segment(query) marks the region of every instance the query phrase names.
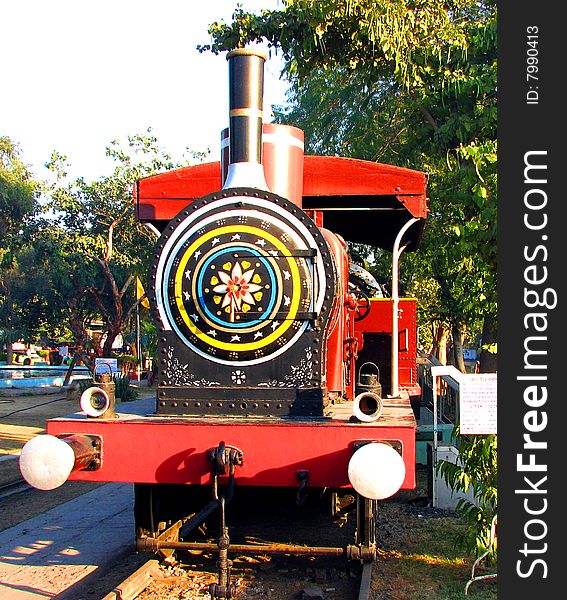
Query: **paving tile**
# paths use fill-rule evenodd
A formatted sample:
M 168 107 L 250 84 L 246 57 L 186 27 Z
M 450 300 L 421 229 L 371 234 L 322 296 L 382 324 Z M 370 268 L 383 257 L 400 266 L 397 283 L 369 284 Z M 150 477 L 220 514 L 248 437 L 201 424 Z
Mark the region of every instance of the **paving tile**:
M 41 598 L 52 598 L 74 584 L 79 582 L 107 561 L 111 561 L 116 554 L 134 543 L 133 488 L 131 484 L 112 483 L 100 487 L 72 501 L 62 504 L 51 510 L 0 533 L 0 599 L 5 600 L 37 600 Z

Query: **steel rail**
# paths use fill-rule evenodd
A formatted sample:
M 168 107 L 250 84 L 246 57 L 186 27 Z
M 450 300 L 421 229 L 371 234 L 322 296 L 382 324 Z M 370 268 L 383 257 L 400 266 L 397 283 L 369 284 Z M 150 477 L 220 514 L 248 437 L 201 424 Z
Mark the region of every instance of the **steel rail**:
M 373 562 L 367 562 L 363 564 L 360 587 L 359 589 L 358 600 L 369 600 L 370 596 L 370 591 L 371 581 Z
M 121 583 L 114 587 L 114 589 L 103 597 L 102 600 L 135 600 L 149 585 L 152 579 L 152 575 L 156 573 L 159 567 L 159 561 L 156 559 L 150 559 L 129 576 Z
M 22 478 L 15 481 L 0 485 L 0 499 L 3 499 L 15 494 L 30 490 L 32 489 L 30 485 Z

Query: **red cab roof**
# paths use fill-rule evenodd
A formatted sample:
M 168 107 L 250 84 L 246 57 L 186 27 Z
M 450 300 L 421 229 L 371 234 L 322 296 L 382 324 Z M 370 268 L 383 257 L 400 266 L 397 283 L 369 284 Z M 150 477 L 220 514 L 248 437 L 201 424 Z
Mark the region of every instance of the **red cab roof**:
M 415 217 L 420 220 L 408 232 L 407 236 L 414 247 L 419 239 L 428 210 L 426 192 L 427 175 L 419 171 L 363 160 L 335 157 L 311 156 L 305 155 L 303 169 L 303 210 L 321 210 L 325 227 L 339 234 L 348 241 L 368 244 L 391 250 L 397 233 L 410 217 Z M 142 222 L 152 223 L 160 230 L 193 200 L 222 189 L 220 161 L 181 168 L 139 180 L 134 188 L 137 218 Z

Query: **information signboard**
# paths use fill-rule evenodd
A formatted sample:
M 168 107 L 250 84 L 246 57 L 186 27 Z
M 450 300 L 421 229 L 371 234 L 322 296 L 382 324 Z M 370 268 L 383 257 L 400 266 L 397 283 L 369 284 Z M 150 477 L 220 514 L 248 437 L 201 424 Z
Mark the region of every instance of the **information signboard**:
M 95 372 L 98 374 L 108 374 L 108 368 L 110 368 L 113 374 L 115 374 L 120 372 L 117 362 L 117 358 L 95 358 Z
M 460 412 L 460 433 L 477 435 L 497 433 L 497 376 L 494 372 L 490 374 L 469 374 L 462 376 L 459 380 Z

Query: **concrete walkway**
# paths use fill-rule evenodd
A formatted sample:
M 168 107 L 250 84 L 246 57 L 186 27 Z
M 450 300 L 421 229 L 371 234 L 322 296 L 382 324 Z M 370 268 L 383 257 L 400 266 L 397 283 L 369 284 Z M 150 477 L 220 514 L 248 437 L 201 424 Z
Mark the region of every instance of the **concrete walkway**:
M 73 500 L 0 533 L 0 600 L 35 600 L 54 597 L 81 581 L 100 566 L 115 559 L 117 554 L 134 547 L 135 533 L 133 510 L 133 485 L 112 483 L 100 487 Z

